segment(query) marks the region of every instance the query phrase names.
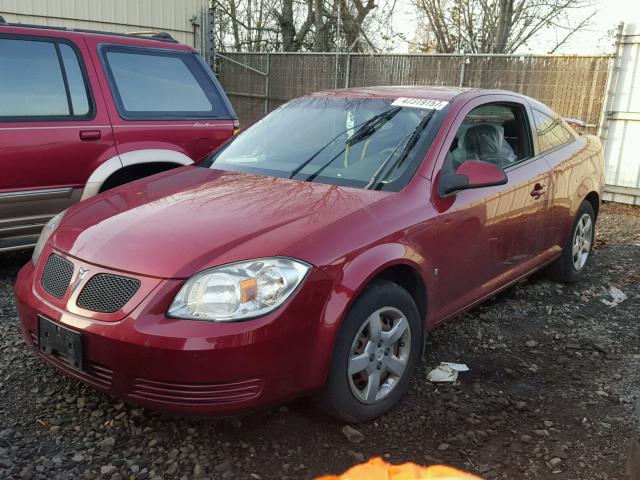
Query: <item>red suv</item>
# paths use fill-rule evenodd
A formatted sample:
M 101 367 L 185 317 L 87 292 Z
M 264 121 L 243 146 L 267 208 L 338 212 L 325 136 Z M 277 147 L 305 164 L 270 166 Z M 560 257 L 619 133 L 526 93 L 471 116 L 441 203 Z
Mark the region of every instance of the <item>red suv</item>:
M 190 164 L 206 155 L 237 132 L 238 124 L 234 111 L 221 87 L 205 62 L 192 48 L 178 43 L 164 33 L 156 38 L 8 24 L 0 17 L 0 170 L 0 252 L 34 246 L 42 228 L 49 219 L 72 204 L 118 185 L 177 166 Z

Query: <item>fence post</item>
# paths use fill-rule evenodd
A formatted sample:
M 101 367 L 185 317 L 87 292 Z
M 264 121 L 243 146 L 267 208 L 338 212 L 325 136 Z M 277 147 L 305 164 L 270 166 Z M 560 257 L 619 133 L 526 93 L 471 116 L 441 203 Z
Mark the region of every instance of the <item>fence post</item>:
M 614 95 L 617 82 L 622 54 L 622 46 L 624 27 L 624 21 L 618 24 L 615 43 L 615 54 L 614 58 L 610 60 L 610 64 L 604 100 L 602 104 L 601 114 L 597 134 L 603 144 L 606 143 L 607 133 L 610 113 L 613 108 Z
M 215 2 L 212 2 L 207 10 L 207 25 L 208 47 L 208 54 L 210 62 L 213 67 L 214 74 L 217 71 L 215 66 L 216 62 L 215 39 Z
M 345 88 L 349 88 L 350 78 L 351 54 L 347 53 L 346 61 L 345 78 Z
M 465 78 L 466 62 L 466 55 L 463 54 L 461 58 L 462 58 L 462 63 L 460 71 L 459 86 L 459 87 L 463 87 L 464 85 Z
M 270 90 L 270 53 L 266 53 L 265 87 L 265 97 L 264 110 L 265 116 L 269 112 Z

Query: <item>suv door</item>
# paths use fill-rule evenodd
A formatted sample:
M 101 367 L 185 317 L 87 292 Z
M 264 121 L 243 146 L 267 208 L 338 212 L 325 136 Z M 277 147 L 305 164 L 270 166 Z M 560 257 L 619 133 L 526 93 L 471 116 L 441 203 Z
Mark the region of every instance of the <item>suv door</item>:
M 110 95 L 112 99 L 109 106 L 116 139 L 116 147 L 125 167 L 128 162 L 127 152 L 135 152 L 136 162 L 167 161 L 176 151 L 189 162 L 199 160 L 231 137 L 236 131 L 238 124 L 235 114 L 224 92 L 209 68 L 197 53 L 188 49 L 154 48 L 117 44 L 101 44 L 96 46 L 102 70 L 101 75 L 106 83 L 105 95 Z
M 28 35 L 2 34 L 0 40 L 0 150 L 0 251 L 17 249 L 35 244 L 38 235 L 44 224 L 54 215 L 80 199 L 86 180 L 103 158 L 115 155 L 111 125 L 98 89 L 92 89 L 90 78 L 83 59 L 84 46 L 61 37 L 41 37 Z
M 508 179 L 506 185 L 465 190 L 436 202 L 440 212 L 438 233 L 440 242 L 448 246 L 440 252 L 437 261 L 439 267 L 438 294 L 432 296 L 442 302 L 435 317 L 444 318 L 492 293 L 498 288 L 527 273 L 538 265 L 546 249 L 544 232 L 549 214 L 546 189 L 549 179 L 549 167 L 543 158 L 534 156 L 528 107 L 516 97 L 502 96 L 484 96 L 471 101 L 460 111 L 445 141 L 446 150 L 437 163 L 436 171 L 453 173 L 464 160 L 479 160 L 495 163 L 506 172 Z

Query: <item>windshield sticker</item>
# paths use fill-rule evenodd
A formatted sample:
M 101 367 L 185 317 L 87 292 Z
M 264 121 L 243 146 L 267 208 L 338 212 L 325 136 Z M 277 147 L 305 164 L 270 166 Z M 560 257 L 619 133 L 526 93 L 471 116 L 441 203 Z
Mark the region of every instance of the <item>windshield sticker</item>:
M 399 97 L 390 105 L 395 106 L 417 108 L 425 109 L 440 110 L 447 106 L 449 102 L 440 100 L 429 99 L 419 98 L 415 98 Z
M 346 123 L 347 137 L 350 138 L 353 134 L 353 129 L 355 125 L 355 119 L 354 115 L 352 111 L 348 111 L 347 114 L 346 119 Z

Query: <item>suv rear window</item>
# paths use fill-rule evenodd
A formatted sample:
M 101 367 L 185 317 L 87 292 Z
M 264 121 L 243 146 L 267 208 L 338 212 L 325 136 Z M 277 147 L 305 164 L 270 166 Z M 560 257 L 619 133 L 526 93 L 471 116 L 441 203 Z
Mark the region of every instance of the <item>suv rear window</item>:
M 122 118 L 130 120 L 177 119 L 194 119 L 230 117 L 219 95 L 211 76 L 197 55 L 189 52 L 109 46 L 102 49 L 103 59 L 117 107 Z

